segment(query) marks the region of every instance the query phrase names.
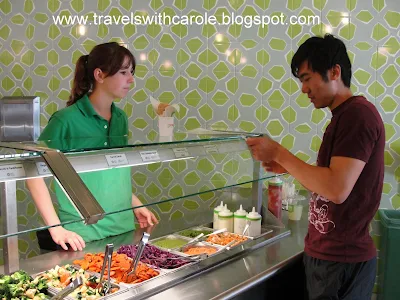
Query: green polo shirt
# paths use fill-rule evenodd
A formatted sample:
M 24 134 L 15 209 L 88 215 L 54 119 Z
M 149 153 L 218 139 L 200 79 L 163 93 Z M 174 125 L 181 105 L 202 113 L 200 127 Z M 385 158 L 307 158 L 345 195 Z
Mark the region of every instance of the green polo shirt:
M 53 114 L 39 139 L 46 142 L 49 147 L 64 150 L 104 147 L 110 141 L 109 136 L 128 136 L 128 122 L 125 113 L 113 104 L 111 109 L 112 115 L 109 122 L 96 113 L 87 95 L 85 95 L 74 104 Z M 106 213 L 132 207 L 132 200 L 131 173 L 129 168 L 114 168 L 105 170 L 79 174 L 82 179 Z M 64 227 L 81 235 L 84 240 L 88 242 L 127 232 L 135 229 L 133 211 L 128 211 L 106 216 L 96 224 L 90 225 L 85 225 L 81 222 L 64 225 Z M 57 183 L 55 189 L 59 205 L 59 217 L 62 222 L 72 221 L 81 219 L 79 215 Z

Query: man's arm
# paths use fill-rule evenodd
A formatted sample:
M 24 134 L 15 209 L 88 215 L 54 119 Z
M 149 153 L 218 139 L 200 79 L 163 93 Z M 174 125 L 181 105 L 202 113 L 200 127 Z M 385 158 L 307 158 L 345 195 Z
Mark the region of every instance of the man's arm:
M 321 167 L 309 165 L 298 158 L 283 147 L 279 147 L 278 155 L 275 160 L 278 163 L 284 168 L 304 186 L 308 189 L 328 199 L 336 204 L 341 204 L 347 199 L 360 175 L 365 165 L 365 162 L 357 159 L 352 158 L 335 156 L 331 158 L 330 167 Z

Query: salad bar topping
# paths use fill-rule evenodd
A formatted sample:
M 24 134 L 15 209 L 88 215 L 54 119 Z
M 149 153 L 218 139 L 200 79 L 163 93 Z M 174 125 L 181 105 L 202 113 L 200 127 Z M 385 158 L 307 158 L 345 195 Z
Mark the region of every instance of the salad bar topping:
M 97 289 L 97 286 L 99 282 L 99 278 L 95 276 L 91 275 L 82 269 L 77 270 L 73 267 L 69 265 L 63 266 L 57 266 L 54 268 L 47 271 L 40 275 L 34 279 L 45 280 L 49 287 L 53 287 L 58 290 L 61 290 L 67 286 L 75 279 L 79 276 L 83 279 L 83 284 L 68 296 L 75 299 L 84 300 L 93 300 L 98 299 L 106 295 Z M 117 287 L 113 287 L 110 292 L 113 293 L 120 289 Z
M 155 270 L 150 268 L 143 264 L 138 265 L 135 275 L 129 276 L 124 276 L 129 269 L 130 271 L 131 259 L 127 255 L 114 253 L 113 252 L 110 276 L 118 282 L 133 283 L 137 283 L 142 282 L 158 275 L 159 275 L 159 272 Z M 81 266 L 84 270 L 88 270 L 99 273 L 101 271 L 104 258 L 104 253 L 98 253 L 96 254 L 86 253 L 83 260 L 75 260 L 73 263 Z M 107 274 L 107 270 L 105 270 L 105 277 Z
M 248 238 L 247 237 L 236 234 L 226 232 L 222 232 L 224 233 L 214 234 L 209 236 L 206 240 L 208 242 L 224 246 L 228 244 L 232 241 L 237 241 L 231 246 L 235 246 L 248 240 Z
M 209 255 L 213 254 L 217 252 L 217 249 L 213 247 L 207 246 L 192 246 L 194 247 L 189 247 L 185 250 L 184 251 L 185 254 L 192 255 L 204 254 L 204 253 Z
M 180 247 L 188 243 L 186 240 L 177 238 L 165 238 L 163 239 L 162 239 L 152 242 L 152 244 L 160 247 L 166 249 L 172 249 Z
M 46 299 L 46 296 L 48 287 L 47 280 L 38 278 L 33 279 L 31 276 L 29 276 L 25 271 L 21 270 L 9 275 L 0 275 L 0 299 L 33 299 L 35 300 Z
M 210 230 L 199 230 L 191 229 L 193 230 L 187 229 L 189 230 L 185 230 L 178 233 L 179 235 L 191 238 L 195 238 L 197 236 L 202 233 L 205 235 L 211 234 L 214 231 Z
M 186 260 L 180 259 L 179 260 L 180 256 L 176 255 L 164 250 L 162 250 L 152 245 L 146 244 L 145 248 L 141 257 L 140 261 L 147 264 L 152 265 L 159 268 L 170 269 L 174 269 L 182 266 L 190 262 Z M 137 245 L 124 245 L 119 248 L 118 253 L 125 254 L 131 258 L 135 257 L 137 249 Z

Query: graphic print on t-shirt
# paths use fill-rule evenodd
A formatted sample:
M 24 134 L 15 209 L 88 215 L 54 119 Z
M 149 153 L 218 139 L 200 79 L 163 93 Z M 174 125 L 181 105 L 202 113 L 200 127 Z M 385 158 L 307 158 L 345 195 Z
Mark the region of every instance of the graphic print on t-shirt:
M 309 214 L 308 218 L 310 223 L 322 234 L 326 234 L 330 232 L 335 229 L 335 223 L 328 218 L 329 212 L 329 200 L 321 196 L 316 193 L 313 193 L 310 202 Z

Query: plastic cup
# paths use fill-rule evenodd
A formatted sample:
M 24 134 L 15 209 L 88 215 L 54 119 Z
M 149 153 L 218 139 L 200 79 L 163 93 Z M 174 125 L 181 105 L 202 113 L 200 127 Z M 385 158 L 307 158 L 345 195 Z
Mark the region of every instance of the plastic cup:
M 160 117 L 158 118 L 159 134 L 161 136 L 172 136 L 174 131 L 174 118 L 172 117 Z
M 303 205 L 297 203 L 295 204 L 289 204 L 288 207 L 288 216 L 290 220 L 296 221 L 300 220 L 302 215 Z
M 303 208 L 302 201 L 306 200 L 305 199 L 305 197 L 301 195 L 297 195 L 289 201 L 288 208 L 288 216 L 290 220 L 297 221 L 301 219 L 302 215 Z

